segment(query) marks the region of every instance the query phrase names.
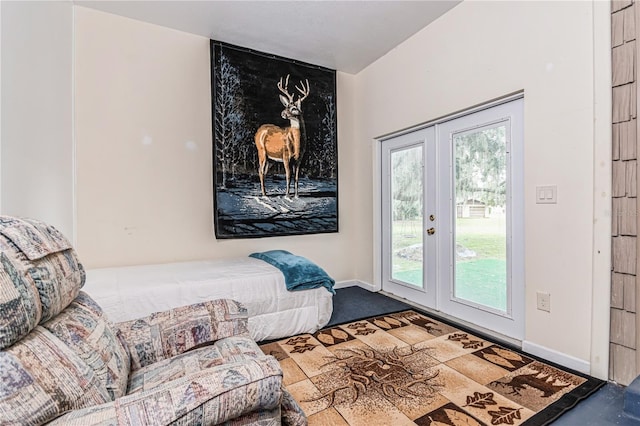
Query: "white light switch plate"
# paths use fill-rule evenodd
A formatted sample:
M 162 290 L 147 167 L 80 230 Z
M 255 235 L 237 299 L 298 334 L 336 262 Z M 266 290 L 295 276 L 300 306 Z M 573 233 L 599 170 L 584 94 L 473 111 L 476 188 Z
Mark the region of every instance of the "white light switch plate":
M 557 204 L 557 185 L 548 185 L 546 186 L 536 186 L 536 204 Z

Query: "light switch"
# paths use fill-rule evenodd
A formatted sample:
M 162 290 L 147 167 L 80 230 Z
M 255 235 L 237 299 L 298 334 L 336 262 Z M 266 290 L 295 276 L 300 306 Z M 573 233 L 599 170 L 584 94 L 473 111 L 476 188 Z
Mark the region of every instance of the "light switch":
M 546 186 L 536 186 L 536 204 L 557 204 L 557 185 L 548 185 Z

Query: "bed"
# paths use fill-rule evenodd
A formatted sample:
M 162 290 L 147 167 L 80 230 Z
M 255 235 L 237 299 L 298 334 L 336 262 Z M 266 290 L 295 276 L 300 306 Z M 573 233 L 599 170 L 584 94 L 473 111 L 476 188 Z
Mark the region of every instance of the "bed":
M 247 307 L 249 316 L 249 328 L 252 338 L 257 341 L 277 339 L 303 333 L 313 333 L 327 324 L 332 314 L 332 293 L 324 287 L 293 291 L 287 290 L 283 273 L 277 268 L 262 260 L 248 257 L 234 259 L 199 261 L 152 265 L 95 269 L 88 269 L 86 283 L 83 290 L 90 294 L 103 309 L 111 321 L 118 322 L 130 320 L 179 306 L 220 298 L 229 298 L 239 301 Z

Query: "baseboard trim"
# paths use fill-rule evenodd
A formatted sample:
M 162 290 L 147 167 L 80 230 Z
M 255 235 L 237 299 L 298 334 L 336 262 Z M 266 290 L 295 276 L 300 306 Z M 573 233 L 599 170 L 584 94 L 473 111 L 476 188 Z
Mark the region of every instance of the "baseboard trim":
M 543 346 L 527 341 L 522 341 L 522 348 L 523 351 L 544 359 L 585 374 L 590 374 L 590 362 L 565 354 Z
M 338 289 L 350 287 L 357 286 L 369 291 L 374 292 L 376 291 L 374 285 L 358 280 L 346 280 L 344 281 L 336 282 L 335 286 L 334 284 L 334 289 Z

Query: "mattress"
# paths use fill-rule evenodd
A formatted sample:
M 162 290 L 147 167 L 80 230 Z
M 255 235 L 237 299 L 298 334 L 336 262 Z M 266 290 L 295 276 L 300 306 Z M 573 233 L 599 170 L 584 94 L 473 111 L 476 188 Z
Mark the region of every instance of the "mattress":
M 94 269 L 87 270 L 87 279 L 83 288 L 103 309 L 111 322 L 121 322 L 146 316 L 152 313 L 190 304 L 221 298 L 228 298 L 241 302 L 246 306 L 249 316 L 249 328 L 252 338 L 257 341 L 276 339 L 303 333 L 313 333 L 327 324 L 332 314 L 332 295 L 323 287 L 300 291 L 287 291 L 283 275 L 280 270 L 261 260 L 248 258 L 200 261 L 138 266 Z

